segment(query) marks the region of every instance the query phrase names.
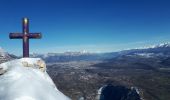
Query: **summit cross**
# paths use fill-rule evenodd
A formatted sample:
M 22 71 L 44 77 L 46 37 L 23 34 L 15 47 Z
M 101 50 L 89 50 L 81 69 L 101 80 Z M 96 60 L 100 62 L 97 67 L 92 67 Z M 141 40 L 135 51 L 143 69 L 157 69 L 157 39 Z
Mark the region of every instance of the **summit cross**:
M 23 18 L 23 27 L 22 25 L 23 29 L 23 32 L 21 33 L 10 33 L 9 36 L 10 39 L 23 39 L 23 57 L 29 57 L 29 39 L 40 39 L 42 37 L 41 34 L 42 33 L 29 33 L 29 19 L 27 18 Z

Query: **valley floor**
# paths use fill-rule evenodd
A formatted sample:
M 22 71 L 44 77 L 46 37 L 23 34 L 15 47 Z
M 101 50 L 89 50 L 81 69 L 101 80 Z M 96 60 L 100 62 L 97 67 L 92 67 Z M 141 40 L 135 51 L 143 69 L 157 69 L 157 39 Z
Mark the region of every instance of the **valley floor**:
M 170 96 L 169 94 L 170 92 L 170 73 L 168 72 L 161 71 L 146 67 L 148 66 L 146 65 L 141 65 L 144 67 L 135 67 L 131 66 L 131 64 L 115 66 L 114 67 L 113 63 L 94 61 L 81 61 L 77 62 L 68 62 L 58 63 L 48 64 L 47 67 L 49 75 L 50 75 L 58 88 L 60 90 L 66 95 L 73 99 L 73 100 L 77 100 L 82 97 L 83 97 L 87 100 L 95 100 L 96 98 L 98 89 L 103 86 L 110 83 L 114 85 L 119 85 L 129 87 L 136 87 L 138 88 L 140 92 L 140 96 L 146 100 L 169 100 Z

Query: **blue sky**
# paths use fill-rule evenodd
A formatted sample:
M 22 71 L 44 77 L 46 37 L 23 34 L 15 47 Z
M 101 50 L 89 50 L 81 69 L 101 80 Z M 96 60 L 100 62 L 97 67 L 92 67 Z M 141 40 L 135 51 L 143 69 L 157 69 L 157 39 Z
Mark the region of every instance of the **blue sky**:
M 166 42 L 170 41 L 170 1 L 166 0 L 0 0 L 0 46 L 7 51 L 18 55 L 22 55 L 22 40 L 10 40 L 8 36 L 10 32 L 22 32 L 21 23 L 21 19 L 24 17 L 28 17 L 30 20 L 30 32 L 40 32 L 43 34 L 43 38 L 39 40 L 38 39 L 30 40 L 30 52 L 36 52 L 41 53 L 54 52 L 77 51 L 86 50 L 92 52 L 107 52 L 139 47 Z

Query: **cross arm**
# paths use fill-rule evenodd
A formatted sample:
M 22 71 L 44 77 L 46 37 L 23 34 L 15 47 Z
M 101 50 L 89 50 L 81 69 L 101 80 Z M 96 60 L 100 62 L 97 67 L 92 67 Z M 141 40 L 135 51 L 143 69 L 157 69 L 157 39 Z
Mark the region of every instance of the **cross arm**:
M 9 36 L 10 39 L 18 39 L 23 38 L 23 33 L 10 33 Z
M 42 37 L 41 33 L 29 33 L 28 37 L 34 39 L 38 39 L 42 38 Z

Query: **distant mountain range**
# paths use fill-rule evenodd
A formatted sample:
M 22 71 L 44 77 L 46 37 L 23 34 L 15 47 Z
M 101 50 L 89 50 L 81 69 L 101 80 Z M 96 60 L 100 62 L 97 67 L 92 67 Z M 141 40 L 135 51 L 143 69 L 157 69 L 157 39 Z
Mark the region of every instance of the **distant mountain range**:
M 76 61 L 89 61 L 102 60 L 112 58 L 118 54 L 114 52 L 112 53 L 88 53 L 72 52 L 67 52 L 65 53 L 56 53 L 40 54 L 34 54 L 30 56 L 33 57 L 39 57 L 43 59 L 48 63 L 57 62 L 61 62 Z
M 147 55 L 145 56 L 150 55 L 155 55 L 162 56 L 160 55 L 165 56 L 170 56 L 170 43 L 162 43 L 164 44 L 154 45 L 150 47 L 148 47 L 141 49 L 142 48 L 138 49 L 134 49 L 121 51 L 120 54 L 125 55 L 135 55 L 133 54 L 140 55 Z
M 156 57 L 154 56 L 161 57 L 170 57 L 170 43 L 163 43 L 165 44 L 154 45 L 154 46 L 142 48 L 136 49 L 125 50 L 117 52 L 101 53 L 97 53 L 81 52 L 73 52 L 57 53 L 40 54 L 35 54 L 35 53 L 30 56 L 33 57 L 39 57 L 43 59 L 48 63 L 60 62 L 77 61 L 87 61 L 104 60 L 111 59 L 116 57 L 123 56 L 132 56 L 137 55 L 135 56 L 152 57 Z
M 133 69 L 140 70 L 138 69 L 153 70 L 159 72 L 165 72 L 169 73 L 170 71 L 170 44 L 168 43 L 164 43 L 166 44 L 156 45 L 151 47 L 140 49 L 136 49 L 126 50 L 118 52 L 117 51 L 118 55 L 115 57 L 110 58 L 112 59 L 106 59 L 104 63 L 97 64 L 96 66 L 100 68 L 107 69 L 113 68 L 116 69 Z

